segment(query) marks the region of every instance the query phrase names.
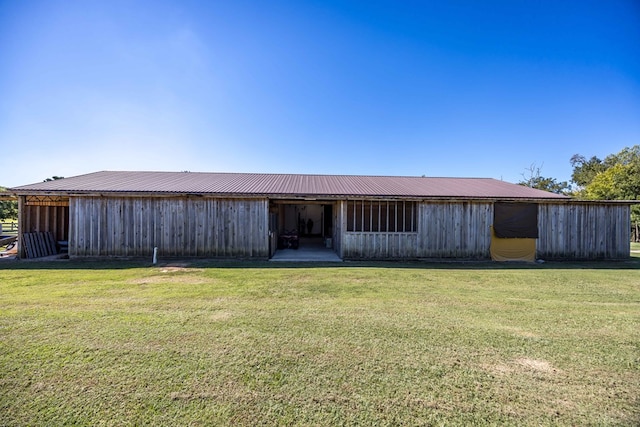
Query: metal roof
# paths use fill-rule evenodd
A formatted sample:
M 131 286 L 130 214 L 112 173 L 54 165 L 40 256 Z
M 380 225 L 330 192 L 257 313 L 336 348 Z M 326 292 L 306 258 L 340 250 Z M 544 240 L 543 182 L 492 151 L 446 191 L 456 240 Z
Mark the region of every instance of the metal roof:
M 565 196 L 489 178 L 452 178 L 388 176 L 277 174 L 237 173 L 100 171 L 94 173 L 11 188 L 10 191 L 16 194 L 91 194 L 126 193 L 168 195 L 177 194 L 291 197 L 375 197 L 507 199 L 570 199 Z

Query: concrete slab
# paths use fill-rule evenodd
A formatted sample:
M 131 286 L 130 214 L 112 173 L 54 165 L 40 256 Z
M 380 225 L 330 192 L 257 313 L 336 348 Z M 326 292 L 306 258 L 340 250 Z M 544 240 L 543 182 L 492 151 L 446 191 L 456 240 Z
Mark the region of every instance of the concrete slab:
M 276 251 L 270 261 L 279 262 L 342 262 L 342 259 L 330 248 L 326 248 L 322 238 L 301 238 L 299 248 L 297 249 L 281 249 Z

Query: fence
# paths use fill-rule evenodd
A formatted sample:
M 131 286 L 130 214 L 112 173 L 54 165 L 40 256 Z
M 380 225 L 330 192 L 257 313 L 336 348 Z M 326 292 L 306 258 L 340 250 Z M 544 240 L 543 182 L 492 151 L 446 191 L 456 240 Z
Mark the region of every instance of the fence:
M 18 223 L 16 222 L 0 222 L 0 224 L 2 228 L 2 235 L 13 235 L 18 233 Z

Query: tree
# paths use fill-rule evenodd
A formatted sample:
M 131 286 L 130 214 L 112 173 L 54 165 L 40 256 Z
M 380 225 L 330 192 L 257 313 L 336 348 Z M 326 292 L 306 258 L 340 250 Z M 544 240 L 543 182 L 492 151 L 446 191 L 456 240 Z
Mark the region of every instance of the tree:
M 576 154 L 571 159 L 571 163 L 574 168 L 572 179 L 580 188 L 578 195 L 586 199 L 597 200 L 640 200 L 640 144 L 632 147 L 626 147 L 618 153 L 609 155 L 603 161 L 594 156 L 589 161 L 583 156 Z M 631 221 L 634 228 L 635 240 L 640 240 L 640 206 L 634 205 L 631 209 Z
M 555 178 L 543 177 L 541 173 L 542 166 L 538 167 L 534 162 L 521 175 L 523 176 L 523 180 L 517 183 L 520 185 L 551 192 L 558 194 L 563 194 L 567 195 L 571 193 L 571 186 L 565 181 L 558 182 Z
M 581 189 L 579 195 L 587 199 L 600 200 L 637 200 L 640 195 L 640 145 L 626 147 L 618 153 L 609 155 L 603 161 L 594 156 L 589 161 L 583 156 L 576 154 L 571 159 L 571 163 L 574 168 L 572 179 Z
M 632 147 L 626 147 L 616 154 L 612 154 L 606 157 L 604 163 L 605 167 L 609 168 L 610 167 L 617 164 L 628 165 L 640 165 L 640 144 Z
M 579 154 L 575 154 L 570 160 L 571 165 L 574 169 L 570 180 L 580 188 L 584 188 L 593 180 L 598 173 L 603 172 L 606 168 L 601 159 L 595 156 L 592 157 L 588 160 L 583 156 Z
M 4 220 L 11 219 L 18 220 L 18 205 L 17 201 L 13 200 L 4 200 L 0 202 L 0 220 Z M 0 193 L 6 192 L 6 188 L 0 186 Z
M 585 188 L 583 194 L 587 199 L 596 200 L 612 200 L 635 199 L 637 192 L 633 187 L 633 183 L 630 179 L 631 169 L 628 165 L 616 164 L 595 176 L 591 182 Z
M 42 182 L 47 182 L 57 180 L 65 178 L 61 176 L 52 176 L 51 178 L 47 178 Z

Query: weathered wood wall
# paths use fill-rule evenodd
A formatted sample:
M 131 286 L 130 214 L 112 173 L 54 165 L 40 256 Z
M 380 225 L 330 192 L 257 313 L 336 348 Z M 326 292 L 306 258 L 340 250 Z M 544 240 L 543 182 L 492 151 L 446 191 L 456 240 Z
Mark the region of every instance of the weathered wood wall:
M 346 212 L 346 203 L 339 201 L 334 205 L 333 212 L 333 239 L 332 243 L 333 249 L 341 258 L 344 258 L 343 251 L 343 247 L 342 243 L 345 229 L 343 223 Z
M 550 259 L 622 259 L 630 257 L 630 205 L 618 204 L 602 204 L 573 202 L 569 204 L 539 204 L 538 219 L 539 238 L 537 242 L 537 258 Z
M 342 258 L 349 259 L 409 259 L 416 258 L 417 242 L 417 233 L 413 232 L 363 232 L 359 231 L 353 232 L 347 231 L 347 201 L 341 201 L 338 206 L 338 214 L 335 221 L 336 229 L 336 248 L 338 253 Z
M 346 232 L 343 237 L 342 244 L 342 257 L 349 259 L 376 259 L 395 258 L 399 259 L 406 258 L 416 258 L 417 238 L 417 233 L 358 232 Z
M 387 233 L 343 232 L 343 238 L 341 256 L 348 259 L 433 258 L 490 259 L 491 227 L 493 220 L 493 202 L 424 202 L 419 204 L 417 233 Z M 630 227 L 630 209 L 628 205 L 607 203 L 572 203 L 539 203 L 538 214 L 539 238 L 537 242 L 537 257 L 544 259 L 573 259 L 577 260 L 600 259 L 623 259 L 629 257 Z M 339 224 L 345 224 L 343 218 Z M 341 214 L 345 214 L 343 207 Z
M 382 232 L 344 232 L 343 236 L 341 256 L 348 259 L 423 258 L 489 258 L 490 236 L 490 227 L 493 217 L 493 204 L 476 202 L 428 202 L 418 204 L 418 221 L 417 232 L 394 233 Z M 344 231 L 345 209 L 342 205 L 340 222 Z
M 419 209 L 419 220 L 418 227 L 419 237 L 418 242 L 419 246 L 418 256 L 422 258 L 458 258 L 481 259 L 490 257 L 490 246 L 491 238 L 490 227 L 493 221 L 493 204 L 485 202 L 442 202 L 440 203 L 421 203 Z
M 68 239 L 69 208 L 62 206 L 41 206 L 25 205 L 22 214 L 24 216 L 22 233 L 41 232 L 51 232 L 56 240 L 64 240 Z
M 21 233 L 44 232 L 51 232 L 55 240 L 67 240 L 69 229 L 69 203 L 68 199 L 54 198 L 50 198 L 39 200 L 35 200 L 21 197 L 20 210 L 19 214 L 20 218 L 19 224 Z
M 52 231 L 58 241 L 68 238 L 70 256 L 151 256 L 154 247 L 158 247 L 160 256 L 176 256 L 264 258 L 269 257 L 269 234 L 268 201 L 264 199 L 227 199 L 184 197 L 165 198 L 157 197 L 88 197 L 71 197 L 68 208 L 60 203 L 30 203 L 21 197 L 19 201 L 21 209 L 20 220 L 21 232 Z M 417 231 L 400 233 L 346 232 L 346 202 L 336 202 L 333 244 L 339 255 L 347 259 L 476 258 L 490 258 L 490 226 L 493 221 L 493 202 L 419 202 Z M 630 206 L 625 204 L 597 203 L 540 203 L 538 219 L 540 236 L 537 242 L 537 257 L 545 259 L 623 259 L 629 257 L 630 226 Z
M 158 256 L 185 257 L 252 257 L 267 258 L 269 254 L 268 229 L 268 203 L 266 199 L 224 199 L 179 197 L 171 198 L 149 197 L 75 197 L 70 200 L 70 227 L 69 256 L 152 256 L 153 248 L 158 247 Z

